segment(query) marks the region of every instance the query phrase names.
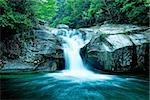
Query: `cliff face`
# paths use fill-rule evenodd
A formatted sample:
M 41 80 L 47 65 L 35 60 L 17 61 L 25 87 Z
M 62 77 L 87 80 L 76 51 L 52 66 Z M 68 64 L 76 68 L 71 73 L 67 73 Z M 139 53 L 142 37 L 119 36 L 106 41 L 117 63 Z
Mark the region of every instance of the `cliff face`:
M 68 34 L 68 32 L 72 32 L 72 34 L 77 34 L 82 35 L 82 37 L 85 41 L 86 46 L 82 49 L 83 56 L 87 63 L 91 65 L 93 67 L 97 69 L 105 70 L 109 71 L 118 72 L 135 71 L 139 70 L 144 71 L 148 71 L 149 51 L 149 32 L 148 28 L 144 27 L 140 27 L 132 25 L 124 25 L 104 24 L 106 25 L 99 26 L 95 26 L 90 28 L 70 29 L 68 26 L 64 25 L 60 25 L 59 24 L 57 28 L 54 28 L 42 27 L 34 31 L 34 39 L 29 41 L 24 41 L 21 45 L 17 45 L 23 48 L 19 49 L 15 49 L 18 48 L 16 44 L 11 42 L 11 48 L 3 48 L 4 53 L 5 52 L 11 50 L 12 54 L 10 57 L 15 55 L 19 58 L 17 59 L 11 60 L 11 62 L 6 62 L 5 64 L 1 64 L 1 68 L 0 71 L 2 72 L 17 71 L 54 71 L 58 69 L 64 69 L 65 64 L 64 62 L 63 51 L 61 47 L 62 40 L 59 36 Z
M 99 27 L 93 27 L 92 26 L 91 31 L 93 31 L 93 36 L 90 42 L 87 46 L 85 56 L 86 54 L 86 60 L 94 67 L 98 69 L 116 72 L 120 72 L 137 71 L 148 71 L 149 46 L 149 40 L 148 35 L 150 30 L 146 30 L 148 29 L 145 27 L 140 27 L 132 25 L 118 25 L 110 24 L 106 24 Z M 85 30 L 87 29 L 83 29 L 81 30 Z

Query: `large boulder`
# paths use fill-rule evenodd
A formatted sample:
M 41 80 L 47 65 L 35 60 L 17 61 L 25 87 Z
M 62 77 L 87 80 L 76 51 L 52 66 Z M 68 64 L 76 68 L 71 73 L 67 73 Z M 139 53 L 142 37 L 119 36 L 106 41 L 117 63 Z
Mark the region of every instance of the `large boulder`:
M 63 51 L 62 51 L 60 42 L 58 37 L 54 34 L 53 34 L 49 31 L 45 29 L 38 29 L 40 30 L 35 30 L 35 34 L 34 34 L 36 38 L 35 39 L 24 43 L 23 48 L 24 46 L 23 50 L 22 55 L 20 58 L 22 61 L 23 62 L 27 63 L 33 66 L 38 66 L 33 70 L 48 71 L 52 71 L 57 69 L 61 69 L 57 67 L 64 67 L 64 62 L 63 62 L 60 64 L 56 64 L 57 63 L 58 63 L 60 59 L 61 61 L 63 58 Z M 55 62 L 55 65 L 54 67 L 53 65 Z
M 90 42 L 86 47 L 85 59 L 86 59 L 89 64 L 98 69 L 117 72 L 136 71 L 148 71 L 148 54 L 149 48 L 148 31 L 146 27 L 140 27 L 133 25 L 119 25 L 111 24 L 107 24 L 98 27 L 98 26 L 90 28 L 89 28 L 92 32 L 93 30 L 92 37 L 92 38 Z M 82 31 L 86 31 L 88 29 L 82 29 Z

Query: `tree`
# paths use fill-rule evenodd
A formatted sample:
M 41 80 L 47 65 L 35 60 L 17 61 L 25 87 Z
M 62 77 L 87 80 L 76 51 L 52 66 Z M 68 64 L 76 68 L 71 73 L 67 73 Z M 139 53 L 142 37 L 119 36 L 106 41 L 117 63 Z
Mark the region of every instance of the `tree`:
M 33 19 L 34 13 L 32 9 L 32 2 L 28 0 L 18 0 L 17 2 L 14 0 L 0 0 L 1 11 L 0 22 L 1 20 L 0 26 L 2 31 L 2 35 L 4 35 L 8 34 L 8 36 L 12 34 L 14 34 L 24 32 L 30 30 L 33 26 Z
M 55 16 L 57 11 L 56 0 L 32 0 L 35 2 L 34 9 L 36 15 L 39 21 L 40 20 L 50 21 L 52 18 L 53 17 Z

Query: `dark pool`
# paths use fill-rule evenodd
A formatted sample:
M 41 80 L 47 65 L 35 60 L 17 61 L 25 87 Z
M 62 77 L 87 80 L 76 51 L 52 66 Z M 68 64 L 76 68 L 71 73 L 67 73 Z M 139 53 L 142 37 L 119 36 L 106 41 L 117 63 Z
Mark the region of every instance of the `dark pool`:
M 138 76 L 112 75 L 102 75 L 100 79 L 96 79 L 90 80 L 93 78 L 92 77 L 89 79 L 77 77 L 57 75 L 51 73 L 49 74 L 36 74 L 16 75 L 1 75 L 1 100 L 149 100 L 149 79 L 146 77 L 142 76 Z

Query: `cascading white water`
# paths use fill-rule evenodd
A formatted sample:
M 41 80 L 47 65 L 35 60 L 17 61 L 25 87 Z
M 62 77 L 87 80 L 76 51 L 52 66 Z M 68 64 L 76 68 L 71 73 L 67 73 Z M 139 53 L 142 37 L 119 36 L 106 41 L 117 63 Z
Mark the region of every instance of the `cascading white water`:
M 81 35 L 79 34 L 74 34 L 76 35 L 71 35 L 61 36 L 64 41 L 63 45 L 62 43 L 63 47 L 65 60 L 66 71 L 65 69 L 64 74 L 65 74 L 69 75 L 68 74 L 72 76 L 79 76 L 77 77 L 83 76 L 87 76 L 87 77 L 92 74 L 94 74 L 94 73 L 88 70 L 87 69 L 85 65 L 83 63 L 82 59 L 80 55 L 80 49 L 89 41 L 85 41 L 83 40 Z M 71 32 L 70 34 L 72 34 Z
M 49 74 L 49 76 L 57 77 L 55 78 L 62 79 L 71 76 L 69 79 L 73 77 L 78 78 L 79 78 L 79 82 L 82 77 L 82 81 L 85 80 L 85 81 L 90 80 L 109 79 L 111 78 L 105 75 L 97 74 L 91 71 L 86 68 L 86 64 L 85 66 L 80 55 L 80 49 L 84 47 L 88 42 L 89 44 L 89 42 L 91 38 L 88 38 L 91 36 L 86 37 L 86 40 L 84 37 L 84 40 L 82 34 L 78 31 L 73 30 L 69 30 L 69 31 L 65 29 L 64 30 L 63 28 L 64 32 L 63 34 L 59 34 L 59 37 L 61 38 L 63 42 L 62 43 L 62 47 L 64 52 L 65 64 L 65 70 L 64 70 L 59 73 L 57 73 Z M 58 35 L 58 34 L 56 34 L 54 35 Z
M 78 43 L 72 39 L 71 38 L 63 37 L 63 39 L 64 39 L 66 43 L 64 45 L 63 43 L 64 53 L 66 64 L 66 69 L 70 70 L 71 71 L 75 71 L 84 70 L 85 69 L 83 63 L 82 59 L 80 55 L 80 48 Z

